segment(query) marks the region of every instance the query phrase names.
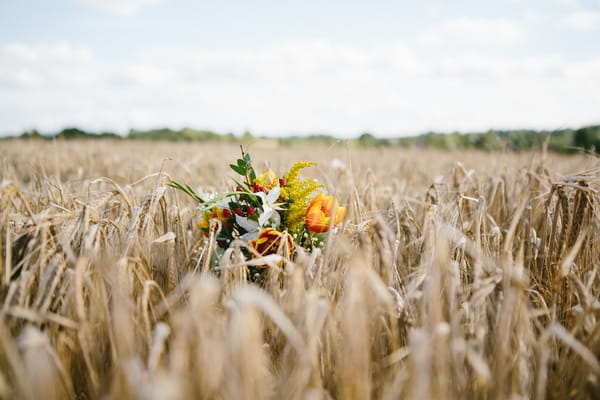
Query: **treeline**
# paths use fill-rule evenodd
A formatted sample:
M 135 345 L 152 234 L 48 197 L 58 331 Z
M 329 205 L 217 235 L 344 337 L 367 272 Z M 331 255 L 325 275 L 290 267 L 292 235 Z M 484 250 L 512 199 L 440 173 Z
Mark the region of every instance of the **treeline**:
M 95 139 L 100 138 L 140 140 L 169 141 L 234 141 L 238 139 L 231 133 L 224 135 L 219 134 L 215 132 L 204 130 L 197 130 L 186 128 L 179 130 L 174 130 L 167 128 L 147 130 L 146 131 L 131 129 L 125 137 L 112 132 L 103 132 L 101 133 L 89 132 L 76 128 L 66 128 L 53 135 L 43 135 L 36 130 L 27 131 L 20 135 L 21 138 L 58 139 Z
M 579 149 L 592 150 L 600 150 L 600 125 L 583 127 L 578 129 L 561 129 L 544 131 L 530 130 L 492 130 L 482 133 L 460 133 L 456 132 L 447 134 L 435 133 L 431 132 L 419 136 L 399 139 L 399 144 L 403 146 L 413 146 L 446 149 L 478 149 L 492 151 L 504 150 L 513 151 L 523 151 L 541 148 L 546 141 L 549 150 L 556 152 L 570 153 Z
M 538 130 L 490 130 L 486 132 L 464 133 L 457 132 L 449 133 L 430 132 L 416 136 L 396 138 L 379 138 L 370 133 L 364 133 L 354 139 L 343 139 L 351 144 L 363 147 L 389 147 L 396 146 L 403 147 L 432 148 L 452 150 L 467 149 L 477 149 L 489 151 L 525 151 L 540 148 L 546 142 L 549 150 L 564 153 L 574 152 L 582 149 L 600 152 L 600 124 L 576 129 Z M 248 131 L 238 136 L 232 133 L 222 134 L 208 130 L 199 130 L 188 128 L 177 130 L 167 128 L 147 130 L 131 129 L 127 135 L 123 136 L 110 132 L 93 133 L 76 128 L 66 128 L 53 135 L 43 135 L 35 130 L 23 132 L 19 137 L 26 139 L 66 139 L 86 139 L 107 138 L 120 140 L 226 142 L 249 142 L 260 140 L 274 142 L 283 146 L 290 146 L 306 144 L 332 144 L 343 140 L 327 134 L 274 138 L 257 137 Z

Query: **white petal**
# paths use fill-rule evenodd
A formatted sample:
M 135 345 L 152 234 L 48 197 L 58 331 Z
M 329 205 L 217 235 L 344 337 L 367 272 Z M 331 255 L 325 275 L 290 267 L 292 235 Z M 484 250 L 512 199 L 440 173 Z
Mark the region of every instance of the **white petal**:
M 280 188 L 281 187 L 277 186 L 271 189 L 266 197 L 266 199 L 269 204 L 273 204 L 279 197 L 280 193 Z
M 240 236 L 239 239 L 240 239 L 247 243 L 248 242 L 252 240 L 256 240 L 258 236 L 259 232 L 259 230 L 255 230 L 246 233 Z
M 236 223 L 245 230 L 249 232 L 254 231 L 258 231 L 260 225 L 256 223 L 256 222 L 245 217 L 240 216 L 236 214 L 235 216 L 236 220 Z
M 258 220 L 258 224 L 262 227 L 266 224 L 274 211 L 274 210 L 267 206 L 264 206 L 264 212 L 260 215 Z
M 273 224 L 274 227 L 278 227 L 281 221 L 279 213 L 275 212 L 274 211 L 270 219 L 270 220 Z
M 263 204 L 267 203 L 266 202 L 266 194 L 264 192 L 260 191 L 255 193 L 254 194 L 261 199 Z

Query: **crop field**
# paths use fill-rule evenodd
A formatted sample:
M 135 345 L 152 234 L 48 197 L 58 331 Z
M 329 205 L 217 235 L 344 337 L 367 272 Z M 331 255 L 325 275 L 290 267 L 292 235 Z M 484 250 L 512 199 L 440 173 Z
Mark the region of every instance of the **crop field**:
M 215 242 L 197 227 L 202 215 L 192 199 L 168 185 L 171 179 L 189 184 L 202 193 L 228 191 L 233 183 L 229 165 L 239 157 L 240 147 L 231 144 L 155 143 L 106 140 L 88 141 L 4 141 L 0 143 L 0 399 L 50 399 L 390 399 L 599 399 L 600 393 L 600 222 L 599 218 L 600 162 L 591 155 L 562 156 L 541 151 L 530 153 L 445 152 L 417 149 L 348 147 L 342 142 L 329 147 L 279 147 L 268 141 L 248 144 L 257 170 L 287 171 L 295 161 L 314 160 L 319 164 L 302 173 L 317 180 L 348 209 L 341 224 L 328 232 L 325 245 L 310 252 L 297 250 L 292 261 L 269 267 L 259 283 L 249 281 L 249 262 L 236 250 L 212 265 Z

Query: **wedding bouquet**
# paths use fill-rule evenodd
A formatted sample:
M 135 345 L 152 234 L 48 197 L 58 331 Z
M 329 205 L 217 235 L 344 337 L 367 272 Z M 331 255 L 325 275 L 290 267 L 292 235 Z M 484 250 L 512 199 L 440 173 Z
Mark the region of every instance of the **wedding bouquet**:
M 272 254 L 278 254 L 284 259 L 293 259 L 297 246 L 309 251 L 324 244 L 326 237 L 325 233 L 337 226 L 345 216 L 346 208 L 340 206 L 335 198 L 319 191 L 324 187 L 312 179 L 300 179 L 300 173 L 305 168 L 316 165 L 316 162 L 304 161 L 297 162 L 285 173 L 279 176 L 270 169 L 258 175 L 253 167 L 250 155 L 242 149 L 242 157 L 229 167 L 240 177 L 234 180 L 233 190 L 225 193 L 202 196 L 190 186 L 171 181 L 170 186 L 182 190 L 198 202 L 201 213 L 200 221 L 197 226 L 208 236 L 213 235 L 220 250 L 219 256 L 235 242 L 244 244 L 241 248 L 247 259 L 259 259 Z M 266 264 L 257 267 L 267 268 Z

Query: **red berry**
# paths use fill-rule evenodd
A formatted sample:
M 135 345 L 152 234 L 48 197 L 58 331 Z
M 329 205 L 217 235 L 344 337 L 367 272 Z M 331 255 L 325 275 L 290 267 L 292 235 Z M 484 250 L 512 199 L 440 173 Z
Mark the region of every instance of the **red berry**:
M 287 182 L 286 181 L 285 179 L 281 178 L 279 180 L 279 185 L 281 186 L 285 186 Z
M 237 185 L 235 190 L 237 191 L 235 192 L 241 192 L 242 190 L 241 186 Z
M 236 215 L 242 216 L 243 214 L 243 210 L 240 208 L 238 207 L 234 209 L 235 214 L 238 214 Z
M 247 215 L 252 215 L 255 211 L 255 210 L 252 206 L 248 206 L 247 209 Z
M 225 218 L 229 218 L 232 214 L 230 210 L 228 209 L 223 209 L 223 215 Z

